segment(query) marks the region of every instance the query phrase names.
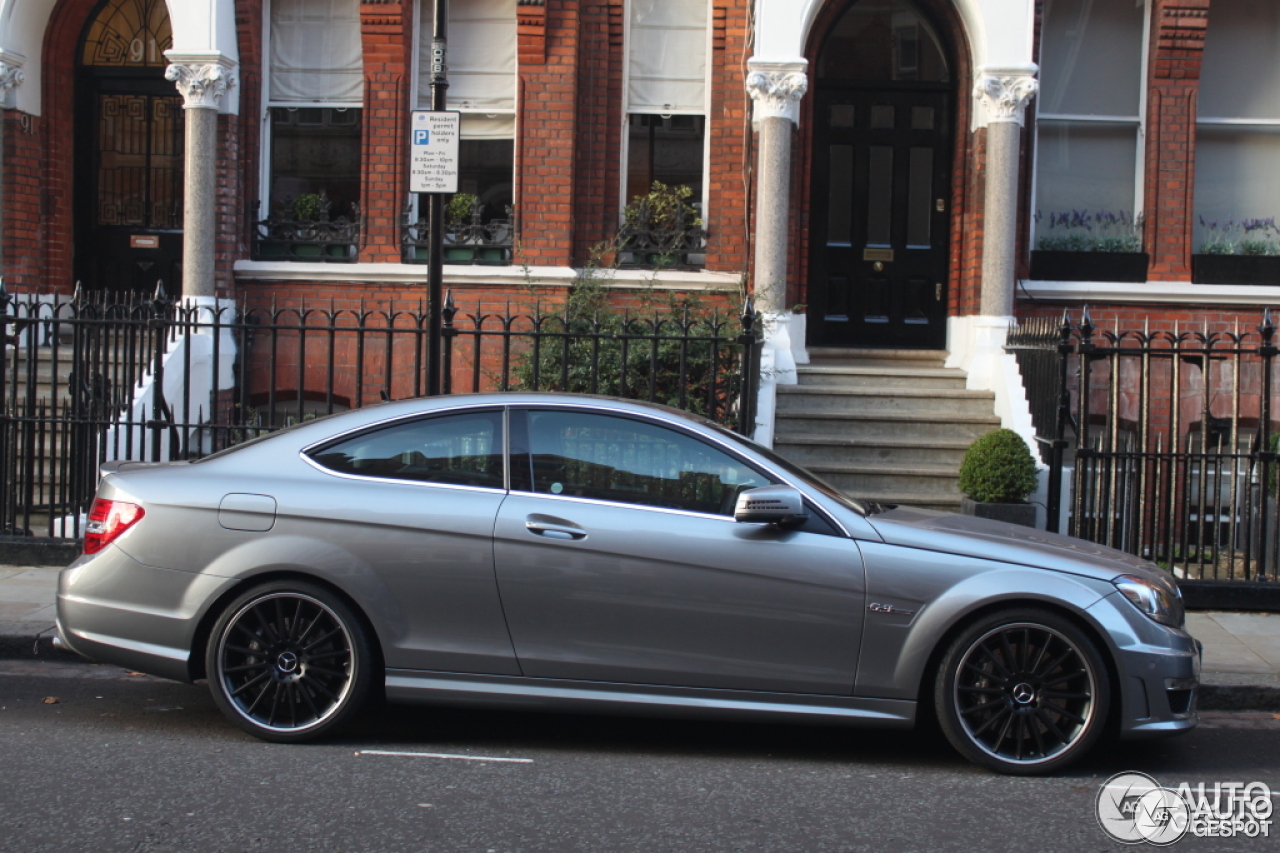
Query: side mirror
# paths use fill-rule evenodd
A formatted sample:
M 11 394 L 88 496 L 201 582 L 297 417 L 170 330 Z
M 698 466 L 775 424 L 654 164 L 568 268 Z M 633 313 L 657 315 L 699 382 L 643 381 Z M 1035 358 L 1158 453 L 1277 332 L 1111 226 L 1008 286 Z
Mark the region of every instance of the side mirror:
M 736 522 L 747 523 L 786 525 L 800 523 L 806 520 L 808 516 L 801 493 L 791 486 L 773 485 L 746 490 L 739 495 L 735 506 L 734 517 Z

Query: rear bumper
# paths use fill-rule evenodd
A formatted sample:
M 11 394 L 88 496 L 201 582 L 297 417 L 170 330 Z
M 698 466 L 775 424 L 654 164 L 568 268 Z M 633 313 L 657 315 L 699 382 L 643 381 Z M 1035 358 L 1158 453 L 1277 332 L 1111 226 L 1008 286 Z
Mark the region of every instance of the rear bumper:
M 58 585 L 56 628 L 58 640 L 72 651 L 89 658 L 181 681 L 191 681 L 190 658 L 197 625 L 210 604 L 236 582 L 230 579 L 150 567 L 137 562 L 118 548 L 111 547 L 96 555 L 81 558 L 60 573 Z

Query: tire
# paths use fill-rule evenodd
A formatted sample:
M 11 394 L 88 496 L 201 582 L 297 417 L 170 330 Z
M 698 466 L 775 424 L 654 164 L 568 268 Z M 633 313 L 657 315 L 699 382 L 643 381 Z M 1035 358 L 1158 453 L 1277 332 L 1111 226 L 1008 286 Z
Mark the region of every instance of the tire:
M 232 601 L 214 625 L 206 651 L 208 682 L 215 704 L 236 726 L 261 739 L 274 742 L 299 742 L 314 739 L 341 726 L 359 710 L 369 693 L 372 680 L 372 642 L 363 622 L 343 600 L 323 587 L 302 581 L 277 581 L 253 588 Z
M 1110 680 L 1107 665 L 1091 639 L 1070 620 L 1049 611 L 1032 608 L 1012 608 L 990 614 L 971 625 L 955 639 L 944 654 L 935 683 L 935 704 L 939 724 L 950 743 L 969 761 L 1001 773 L 1016 775 L 1046 774 L 1063 768 L 1090 750 L 1104 730 L 1110 703 Z

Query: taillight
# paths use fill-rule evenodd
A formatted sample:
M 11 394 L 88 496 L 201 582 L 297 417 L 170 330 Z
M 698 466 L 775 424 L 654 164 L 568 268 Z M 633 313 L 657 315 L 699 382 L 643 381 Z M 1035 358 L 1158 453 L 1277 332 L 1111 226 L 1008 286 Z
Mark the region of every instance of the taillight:
M 145 514 L 143 508 L 131 503 L 101 499 L 95 499 L 89 514 L 84 543 L 84 553 L 87 555 L 96 553 L 102 550 L 140 520 Z

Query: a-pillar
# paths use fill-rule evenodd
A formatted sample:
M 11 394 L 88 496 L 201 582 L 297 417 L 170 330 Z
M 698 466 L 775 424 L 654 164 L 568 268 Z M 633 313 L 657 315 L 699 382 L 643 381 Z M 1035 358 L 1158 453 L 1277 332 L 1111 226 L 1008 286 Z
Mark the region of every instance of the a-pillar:
M 987 125 L 982 270 L 980 314 L 987 317 L 1006 317 L 1012 315 L 1016 265 L 1020 148 L 1026 108 L 1039 87 L 1032 68 L 1022 69 L 986 69 L 980 76 L 975 89 L 975 94 L 984 110 Z
M 756 306 L 762 313 L 765 338 L 761 350 L 761 379 L 757 411 L 756 440 L 771 446 L 776 403 L 776 384 L 795 384 L 796 372 L 789 330 L 790 313 L 785 310 L 788 288 L 788 247 L 792 140 L 799 116 L 799 104 L 807 89 L 807 60 L 768 61 L 749 59 L 746 87 L 753 101 L 753 126 L 757 134 L 756 195 L 754 226 L 753 294 Z
M 218 145 L 218 111 L 221 100 L 227 89 L 236 84 L 236 63 L 218 52 L 190 53 L 167 50 L 166 55 L 171 63 L 166 71 L 166 78 L 175 83 L 184 100 L 185 120 L 183 244 L 183 268 L 182 294 L 185 298 L 215 296 L 216 164 Z

